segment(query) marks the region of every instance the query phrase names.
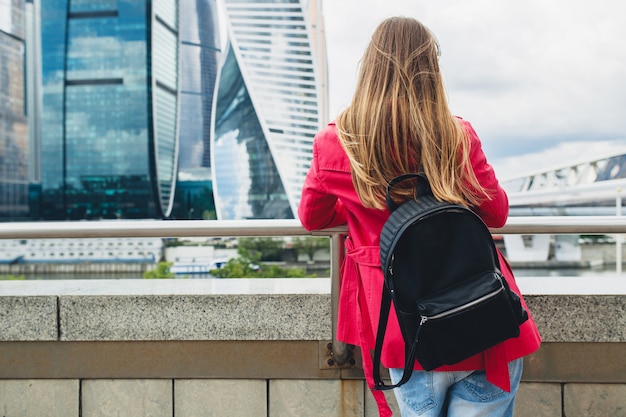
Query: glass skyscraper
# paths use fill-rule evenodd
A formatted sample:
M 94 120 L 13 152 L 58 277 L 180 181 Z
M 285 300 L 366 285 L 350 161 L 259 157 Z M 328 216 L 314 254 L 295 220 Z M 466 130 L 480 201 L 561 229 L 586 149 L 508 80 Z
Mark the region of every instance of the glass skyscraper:
M 314 135 L 325 124 L 326 100 L 326 67 L 321 6 L 314 0 L 264 0 L 260 1 L 224 0 L 229 41 L 217 85 L 212 153 L 212 168 L 217 215 L 219 219 L 280 218 L 294 218 L 304 178 L 310 166 L 311 152 Z
M 178 2 L 174 0 L 46 0 L 41 2 L 41 69 L 42 73 L 41 144 L 41 193 L 38 197 L 42 219 L 160 218 L 167 217 L 171 210 L 177 170 L 179 87 L 179 35 Z
M 294 218 L 302 184 L 310 163 L 314 133 L 326 123 L 326 66 L 321 8 L 316 0 L 0 0 L 0 159 L 0 219 L 63 220 L 134 218 L 211 219 Z
M 26 111 L 25 88 L 26 84 L 25 75 L 26 54 L 25 39 L 26 35 L 25 18 L 25 2 L 21 0 L 0 0 L 0 218 L 25 218 L 29 215 L 28 200 L 28 185 L 29 181 L 28 164 L 28 128 Z
M 180 49 L 181 81 L 180 142 L 179 173 L 192 175 L 198 170 L 210 170 L 210 132 L 213 95 L 220 56 L 220 47 L 219 24 L 216 0 L 180 0 L 180 29 L 181 45 Z
M 215 215 L 211 177 L 210 159 L 211 151 L 211 119 L 215 84 L 221 52 L 220 46 L 218 7 L 216 0 L 180 0 L 180 101 L 179 159 L 176 191 L 172 217 L 178 219 L 214 219 Z

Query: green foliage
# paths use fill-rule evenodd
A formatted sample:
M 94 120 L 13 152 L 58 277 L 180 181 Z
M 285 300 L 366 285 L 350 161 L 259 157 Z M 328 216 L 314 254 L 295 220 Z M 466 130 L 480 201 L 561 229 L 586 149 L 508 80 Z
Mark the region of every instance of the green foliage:
M 184 246 L 184 242 L 177 238 L 168 238 L 163 240 L 165 246 L 168 247 L 175 247 Z
M 170 269 L 173 263 L 169 262 L 159 262 L 156 268 L 151 270 L 144 271 L 143 276 L 144 279 L 157 279 L 174 278 L 175 275 Z
M 254 273 L 252 265 L 247 258 L 238 257 L 229 260 L 222 268 L 210 270 L 210 274 L 219 278 L 232 278 L 251 277 Z
M 307 275 L 304 269 L 300 268 L 284 268 L 277 265 L 270 265 L 258 263 L 259 253 L 251 258 L 246 249 L 239 249 L 240 256 L 229 260 L 222 268 L 210 270 L 211 275 L 220 278 L 295 278 L 314 277 L 317 275 Z
M 4 276 L 0 275 L 0 280 L 24 280 L 26 279 L 25 275 L 21 275 L 17 276 L 11 274 Z
M 330 240 L 325 237 L 297 237 L 292 240 L 292 246 L 298 254 L 302 253 L 306 253 L 310 261 L 313 261 L 314 255 L 318 250 L 323 249 L 330 251 Z
M 259 261 L 277 261 L 281 260 L 281 257 L 284 246 L 284 239 L 273 237 L 263 237 L 261 238 L 240 238 L 238 244 L 239 252 L 244 251 L 250 256 L 257 257 Z

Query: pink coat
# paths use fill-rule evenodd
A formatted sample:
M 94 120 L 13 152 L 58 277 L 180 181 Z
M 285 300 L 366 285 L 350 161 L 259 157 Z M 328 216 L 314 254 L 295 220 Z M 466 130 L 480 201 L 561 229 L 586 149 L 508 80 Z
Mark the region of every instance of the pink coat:
M 361 347 L 363 354 L 363 365 L 368 383 L 372 388 L 371 367 L 371 356 L 365 353 L 373 349 L 379 314 L 383 279 L 379 255 L 379 236 L 389 211 L 366 208 L 361 204 L 352 182 L 348 157 L 339 143 L 334 122 L 330 124 L 315 137 L 312 164 L 305 181 L 298 211 L 302 225 L 308 230 L 317 230 L 347 224 L 349 233 L 346 243 L 347 255 L 342 266 L 342 278 L 338 317 L 337 338 L 341 341 Z M 452 366 L 445 366 L 437 370 L 463 370 L 486 369 L 488 380 L 505 390 L 510 390 L 507 363 L 536 351 L 540 344 L 540 336 L 530 313 L 530 319 L 522 325 L 520 336 L 502 343 L 484 352 Z M 467 121 L 459 119 L 467 131 L 470 141 L 470 160 L 476 176 L 484 188 L 496 191 L 494 198 L 475 209 L 489 227 L 502 227 L 508 218 L 508 200 L 484 154 L 478 136 Z M 382 354 L 382 364 L 388 368 L 404 368 L 404 347 L 396 316 L 392 308 Z M 520 293 L 509 265 L 499 253 L 502 272 L 513 291 Z M 381 416 L 392 415 L 380 391 L 375 391 L 374 395 L 378 403 Z M 416 361 L 415 369 L 422 369 Z

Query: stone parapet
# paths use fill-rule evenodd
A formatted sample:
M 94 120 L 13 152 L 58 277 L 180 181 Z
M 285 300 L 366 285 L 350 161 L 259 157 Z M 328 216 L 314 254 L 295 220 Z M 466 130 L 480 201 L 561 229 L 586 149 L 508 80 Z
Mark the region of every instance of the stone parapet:
M 0 341 L 110 341 L 177 340 L 331 340 L 330 279 L 314 279 L 256 279 L 150 280 L 22 281 L 0 282 Z
M 7 416 L 79 416 L 188 417 L 201 415 L 278 417 L 296 415 L 300 417 L 319 416 L 375 417 L 376 407 L 363 379 L 358 349 L 354 353 L 357 363 L 342 366 L 332 365 L 329 343 L 332 339 L 332 306 L 329 278 L 303 279 L 15 281 L 0 281 L 0 407 Z M 516 417 L 546 417 L 603 415 L 626 416 L 626 363 L 623 359 L 626 354 L 626 286 L 622 278 L 523 278 L 517 280 L 545 342 L 539 351 L 524 360 L 525 371 L 516 406 Z M 395 409 L 392 394 L 387 396 Z
M 327 277 L 310 279 L 238 279 L 118 280 L 0 281 L 0 341 L 55 341 L 237 340 L 332 340 L 330 281 Z M 545 342 L 626 342 L 626 287 L 623 280 L 617 278 L 585 280 L 577 277 L 523 278 L 517 279 Z

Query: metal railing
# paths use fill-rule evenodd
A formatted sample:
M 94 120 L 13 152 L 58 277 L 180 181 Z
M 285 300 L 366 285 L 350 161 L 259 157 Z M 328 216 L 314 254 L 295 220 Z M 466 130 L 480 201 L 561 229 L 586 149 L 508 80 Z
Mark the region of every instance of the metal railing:
M 304 229 L 298 220 L 236 220 L 232 221 L 198 220 L 165 221 L 157 220 L 104 220 L 102 221 L 28 222 L 0 223 L 0 239 L 96 238 L 113 237 L 158 237 L 165 238 L 188 237 L 247 237 L 270 236 L 325 236 L 330 238 L 331 248 L 330 274 L 331 280 L 333 355 L 335 363 L 342 365 L 349 360 L 349 349 L 344 344 L 337 341 L 335 335 L 340 284 L 340 268 L 343 258 L 343 246 L 342 235 L 347 232 L 346 226 L 310 232 Z M 490 229 L 495 234 L 626 234 L 626 216 L 556 216 L 554 217 L 511 217 L 504 227 Z
M 0 222 L 0 239 L 74 238 L 121 237 L 231 237 L 278 236 L 331 236 L 347 232 L 346 226 L 310 232 L 304 229 L 298 220 L 180 220 L 174 221 L 152 220 L 103 220 L 94 221 L 24 222 L 4 223 Z M 532 217 L 510 217 L 504 227 L 490 229 L 495 234 L 617 234 L 626 233 L 626 216 L 536 216 Z

